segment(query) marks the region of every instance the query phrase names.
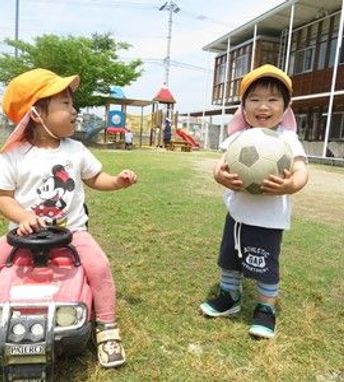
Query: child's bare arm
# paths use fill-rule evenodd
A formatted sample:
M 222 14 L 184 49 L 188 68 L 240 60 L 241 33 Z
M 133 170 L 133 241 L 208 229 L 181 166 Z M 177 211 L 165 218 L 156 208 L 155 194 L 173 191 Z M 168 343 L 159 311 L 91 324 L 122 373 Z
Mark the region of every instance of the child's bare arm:
M 24 210 L 14 198 L 14 191 L 0 190 L 0 210 L 1 214 L 9 220 L 14 222 L 19 225 L 17 232 L 20 236 L 26 235 L 31 233 L 45 226 L 44 221 L 33 213 Z
M 119 174 L 114 176 L 103 172 L 98 173 L 97 175 L 91 178 L 84 180 L 84 183 L 88 186 L 93 189 L 104 191 L 111 191 L 129 187 L 137 182 L 137 175 L 133 171 L 129 170 L 122 170 Z
M 220 184 L 226 187 L 227 188 L 237 191 L 239 191 L 243 190 L 243 183 L 240 179 L 238 175 L 234 173 L 230 173 L 230 170 L 225 160 L 225 155 L 223 155 L 223 156 L 217 163 L 214 168 L 213 173 L 214 179 Z
M 300 157 L 294 159 L 294 163 L 291 172 L 287 170 L 284 170 L 285 178 L 271 175 L 263 181 L 261 188 L 265 194 L 274 195 L 292 194 L 297 192 L 303 188 L 306 184 L 308 180 L 308 170 L 304 159 Z

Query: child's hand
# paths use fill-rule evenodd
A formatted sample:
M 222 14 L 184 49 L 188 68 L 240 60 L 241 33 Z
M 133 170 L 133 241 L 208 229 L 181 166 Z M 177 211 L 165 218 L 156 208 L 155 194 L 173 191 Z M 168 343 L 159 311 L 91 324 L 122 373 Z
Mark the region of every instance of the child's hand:
M 295 158 L 293 166 L 292 171 L 284 170 L 284 177 L 280 177 L 271 175 L 266 179 L 262 183 L 261 189 L 264 194 L 271 195 L 277 195 L 292 194 L 297 192 L 304 187 L 308 180 L 308 171 L 305 162 L 304 158 Z
M 131 170 L 126 170 L 128 169 L 121 171 L 117 176 L 117 181 L 120 188 L 126 188 L 136 183 L 137 181 L 137 175 Z
M 235 191 L 242 191 L 243 189 L 243 183 L 240 179 L 238 175 L 234 173 L 230 173 L 228 166 L 224 160 L 222 160 L 215 166 L 214 171 L 214 177 L 216 181 L 227 188 L 228 188 Z
M 292 174 L 289 170 L 284 170 L 284 177 L 277 176 L 271 175 L 266 179 L 262 182 L 261 189 L 265 195 L 278 195 L 291 194 L 295 192 L 293 179 Z
M 20 222 L 19 221 L 19 226 L 17 230 L 17 235 L 22 236 L 28 235 L 34 232 L 34 231 L 38 231 L 42 228 L 46 227 L 46 225 L 43 219 L 34 214 L 30 213 L 29 213 L 25 219 Z

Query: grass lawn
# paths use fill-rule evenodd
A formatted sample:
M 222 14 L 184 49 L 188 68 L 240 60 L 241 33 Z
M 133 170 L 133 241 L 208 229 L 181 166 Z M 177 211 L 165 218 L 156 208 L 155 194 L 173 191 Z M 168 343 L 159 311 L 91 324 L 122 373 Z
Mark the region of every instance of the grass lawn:
M 109 256 L 117 287 L 118 305 L 118 318 L 128 359 L 127 365 L 117 370 L 104 370 L 97 363 L 95 353 L 91 346 L 87 352 L 73 360 L 65 359 L 59 360 L 56 367 L 57 381 L 86 381 L 90 382 L 121 381 L 344 381 L 344 283 L 343 279 L 344 261 L 344 237 L 343 222 L 322 220 L 310 213 L 304 218 L 299 214 L 293 220 L 292 230 L 284 234 L 281 262 L 281 291 L 278 306 L 278 335 L 271 341 L 254 341 L 248 335 L 248 328 L 255 303 L 255 284 L 249 280 L 245 281 L 242 311 L 235 318 L 207 319 L 199 314 L 198 306 L 208 296 L 216 292 L 218 281 L 217 255 L 226 211 L 222 199 L 223 188 L 213 181 L 211 173 L 212 166 L 219 153 L 187 153 L 148 151 L 95 151 L 96 156 L 103 162 L 105 170 L 116 173 L 125 168 L 132 168 L 139 176 L 139 182 L 134 187 L 114 193 L 90 191 L 86 196 L 90 212 L 90 230 Z M 331 173 L 343 182 L 344 170 Z M 323 201 L 319 198 L 312 208 L 316 211 Z M 2 220 L 1 227 L 5 233 L 5 224 Z M 343 211 L 343 203 L 337 208 Z

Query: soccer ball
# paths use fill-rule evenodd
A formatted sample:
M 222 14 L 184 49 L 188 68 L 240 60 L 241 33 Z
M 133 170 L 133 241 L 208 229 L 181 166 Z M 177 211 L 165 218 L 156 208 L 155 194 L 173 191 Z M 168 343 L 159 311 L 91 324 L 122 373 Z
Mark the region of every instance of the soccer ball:
M 283 169 L 291 170 L 292 164 L 292 152 L 289 145 L 280 137 L 276 131 L 270 129 L 257 127 L 245 130 L 238 134 L 229 145 L 226 154 L 225 159 L 231 173 L 236 173 L 243 182 L 244 189 L 252 194 L 257 194 L 262 193 L 260 186 L 264 179 L 271 175 L 283 176 Z

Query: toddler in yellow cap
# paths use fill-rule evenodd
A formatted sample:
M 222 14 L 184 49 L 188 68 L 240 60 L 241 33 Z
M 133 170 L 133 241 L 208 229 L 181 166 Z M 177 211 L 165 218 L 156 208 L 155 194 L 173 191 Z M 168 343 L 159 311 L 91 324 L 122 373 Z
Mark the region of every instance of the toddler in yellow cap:
M 24 236 L 50 224 L 65 226 L 73 232 L 73 244 L 77 249 L 92 291 L 97 324 L 98 358 L 103 367 L 115 367 L 125 363 L 125 355 L 115 318 L 115 288 L 108 260 L 106 255 L 88 231 L 86 225 L 88 218 L 84 207 L 85 197 L 83 183 L 93 189 L 111 191 L 129 187 L 136 182 L 137 176 L 132 170 L 124 170 L 114 176 L 103 171 L 101 164 L 91 152 L 80 142 L 70 139 L 74 132 L 77 114 L 73 104 L 73 94 L 79 84 L 79 76 L 62 77 L 46 69 L 33 69 L 14 78 L 5 91 L 3 99 L 3 108 L 9 119 L 17 125 L 5 143 L 0 156 L 0 213 L 10 221 L 10 229 L 17 227 L 17 234 Z M 0 264 L 4 264 L 10 249 L 5 236 L 0 239 Z
M 214 168 L 214 177 L 217 182 L 226 187 L 225 202 L 228 210 L 220 250 L 218 262 L 221 271 L 219 292 L 217 296 L 208 300 L 199 306 L 203 314 L 212 317 L 229 316 L 240 311 L 242 281 L 243 277 L 256 279 L 257 284 L 258 300 L 254 312 L 249 332 L 252 336 L 262 338 L 272 338 L 276 331 L 275 305 L 279 288 L 279 255 L 283 231 L 290 227 L 291 204 L 289 195 L 297 192 L 303 188 L 308 181 L 307 160 L 305 152 L 296 134 L 296 122 L 290 106 L 292 90 L 292 81 L 283 71 L 276 67 L 268 64 L 257 68 L 249 73 L 242 79 L 240 89 L 241 104 L 228 126 L 229 137 L 227 145 L 244 129 L 259 127 L 275 130 L 281 138 L 288 142 L 293 154 L 293 166 L 290 172 L 285 169 L 284 178 L 271 175 L 263 181 L 260 195 L 253 195 L 243 191 L 243 184 L 238 175 L 232 172 L 227 166 L 224 155 Z

